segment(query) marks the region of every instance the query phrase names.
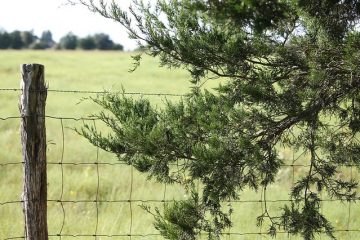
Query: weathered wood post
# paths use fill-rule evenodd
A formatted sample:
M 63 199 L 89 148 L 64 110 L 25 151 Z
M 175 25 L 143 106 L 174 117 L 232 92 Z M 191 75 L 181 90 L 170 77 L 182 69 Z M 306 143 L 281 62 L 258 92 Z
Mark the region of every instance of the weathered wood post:
M 21 67 L 22 78 L 21 83 L 22 93 L 20 98 L 21 130 L 22 151 L 24 166 L 24 179 L 23 206 L 25 221 L 25 236 L 26 240 L 48 240 L 47 219 L 47 184 L 46 161 L 46 140 L 45 117 L 45 103 L 47 95 L 47 91 L 44 80 L 44 66 L 37 64 L 23 64 Z

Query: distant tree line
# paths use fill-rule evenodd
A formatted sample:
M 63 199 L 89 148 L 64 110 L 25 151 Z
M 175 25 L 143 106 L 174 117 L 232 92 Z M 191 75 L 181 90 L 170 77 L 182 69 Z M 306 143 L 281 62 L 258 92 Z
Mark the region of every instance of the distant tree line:
M 66 49 L 70 50 L 78 48 L 85 50 L 90 50 L 94 49 L 103 50 L 123 50 L 123 46 L 120 44 L 114 43 L 107 34 L 101 33 L 90 35 L 84 38 L 80 38 L 72 33 L 71 32 L 66 35 L 60 39 L 58 46 L 58 48 L 62 49 Z
M 62 37 L 58 43 L 53 40 L 51 31 L 48 30 L 43 32 L 40 37 L 36 36 L 32 31 L 19 31 L 7 32 L 3 30 L 0 30 L 0 49 L 48 49 L 50 48 L 57 49 L 76 50 L 74 49 L 93 50 L 97 49 L 100 50 L 123 50 L 123 46 L 120 44 L 114 43 L 107 34 L 101 33 L 96 34 L 81 38 L 72 33 L 71 32 Z

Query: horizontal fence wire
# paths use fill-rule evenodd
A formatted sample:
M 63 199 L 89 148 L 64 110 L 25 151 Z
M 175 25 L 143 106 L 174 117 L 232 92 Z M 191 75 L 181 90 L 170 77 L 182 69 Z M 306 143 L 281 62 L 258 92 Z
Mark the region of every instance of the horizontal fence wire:
M 107 165 L 111 166 L 118 165 L 130 165 L 125 162 L 119 162 L 121 161 L 117 162 L 47 162 L 48 165 L 72 165 L 76 166 L 81 165 Z M 282 164 L 279 166 L 284 167 L 310 167 L 310 165 L 308 164 Z M 21 165 L 25 163 L 21 161 L 17 162 L 10 162 L 0 163 L 0 167 L 6 166 L 9 165 Z M 185 166 L 185 164 L 170 163 L 169 166 Z M 357 165 L 342 165 L 340 166 L 347 167 L 357 167 Z
M 82 237 L 106 237 L 110 238 L 119 237 L 139 237 L 143 238 L 150 237 L 160 237 L 163 235 L 159 234 L 153 233 L 151 234 L 98 234 L 97 235 L 93 234 L 61 234 L 63 235 L 55 234 L 50 234 L 47 236 L 52 237 L 71 237 L 75 238 Z M 241 233 L 231 232 L 222 232 L 221 235 L 226 236 L 241 236 L 262 235 L 269 235 L 269 233 L 267 232 L 245 232 Z M 334 230 L 335 234 L 337 232 L 360 232 L 360 230 L 354 229 L 347 229 L 345 230 Z M 24 235 L 23 236 L 15 237 L 6 238 L 3 240 L 21 239 L 25 239 Z M 277 234 L 289 234 L 289 232 L 283 231 L 277 231 Z M 201 235 L 209 235 L 206 233 L 201 233 Z M 320 233 L 326 233 L 324 232 L 317 232 Z
M 99 118 L 93 117 L 62 117 L 56 116 L 44 115 L 46 116 L 40 115 L 36 115 L 39 117 L 43 117 L 51 119 L 64 120 L 82 121 L 89 121 L 100 120 Z M 6 117 L 0 117 L 0 120 L 4 121 L 9 120 L 16 119 L 20 119 L 24 117 L 25 117 L 25 116 L 10 116 Z M 27 117 L 31 116 L 29 115 L 26 116 Z
M 47 162 L 48 165 L 72 165 L 76 166 L 83 165 L 107 165 L 111 166 L 118 165 L 129 165 L 128 163 L 122 162 L 118 161 L 120 162 Z M 308 164 L 282 164 L 279 166 L 284 167 L 310 167 L 310 165 Z M 0 163 L 0 167 L 6 166 L 9 165 L 21 165 L 25 163 L 20 161 L 18 162 L 10 162 Z M 169 166 L 185 166 L 185 164 L 170 163 Z M 342 165 L 340 166 L 347 167 L 356 167 L 356 165 Z
M 166 200 L 166 185 L 165 185 L 162 199 L 133 199 L 133 168 L 131 165 L 130 186 L 129 197 L 126 199 L 110 200 L 101 198 L 99 194 L 100 188 L 100 177 L 99 166 L 130 165 L 125 162 L 99 162 L 99 148 L 96 149 L 96 160 L 92 162 L 64 162 L 65 140 L 63 120 L 78 121 L 93 121 L 95 129 L 97 120 L 102 120 L 96 117 L 70 117 L 46 115 L 41 117 L 59 120 L 61 125 L 62 141 L 62 150 L 60 161 L 47 162 L 48 165 L 57 165 L 61 167 L 61 191 L 59 199 L 48 199 L 47 203 L 59 203 L 61 206 L 62 218 L 60 231 L 55 233 L 50 233 L 48 237 L 65 237 L 76 238 L 83 237 L 96 239 L 100 237 L 108 238 L 123 237 L 131 239 L 134 238 L 161 237 L 161 233 L 138 234 L 133 232 L 133 224 L 134 220 L 133 209 L 133 204 L 162 203 L 171 203 L 177 200 Z M 68 199 L 64 198 L 64 166 L 96 166 L 96 184 L 94 187 L 96 191 L 95 199 Z M 127 233 L 119 234 L 99 234 L 99 215 L 100 213 L 99 204 L 124 203 L 129 204 L 130 218 L 130 225 Z M 93 233 L 85 234 L 71 234 L 64 231 L 66 219 L 66 213 L 64 205 L 69 204 L 85 204 L 88 203 L 94 203 L 96 212 L 96 225 Z M 154 96 L 165 97 L 167 96 L 182 97 L 187 95 L 182 94 L 160 93 L 126 92 L 92 91 L 70 90 L 47 89 L 34 91 L 44 91 L 69 94 L 99 94 L 116 93 L 128 95 Z M 263 195 L 260 199 L 233 200 L 225 201 L 223 203 L 260 203 L 262 207 L 264 202 L 275 203 L 293 202 L 295 200 L 289 199 L 265 199 Z M 263 231 L 260 226 L 259 231 L 249 232 L 234 232 L 230 230 L 221 234 L 225 236 L 241 236 L 268 235 L 269 233 Z M 292 182 L 295 183 L 295 168 L 305 168 L 310 167 L 310 164 L 300 164 L 296 163 L 297 159 L 293 158 L 292 164 L 283 164 L 280 166 L 292 168 Z M 347 228 L 345 229 L 334 229 L 334 232 L 346 232 L 350 233 L 354 232 L 359 233 L 360 229 L 354 229 L 350 228 L 350 221 L 352 204 L 349 202 Z M 0 202 L 0 207 L 7 205 L 14 204 L 22 205 L 25 202 L 22 200 L 8 201 Z M 24 162 L 19 161 L 17 162 L 6 162 L 0 163 L 0 167 L 23 165 Z M 20 119 L 24 116 L 6 116 L 0 118 L 3 121 Z M 17 92 L 21 92 L 23 89 L 13 88 L 0 88 L 0 91 Z M 347 202 L 341 199 L 320 199 L 320 203 L 327 202 Z M 5 240 L 16 239 L 25 239 L 25 236 L 19 236 L 17 237 L 10 237 L 4 238 Z M 185 164 L 179 163 L 174 163 L 169 166 L 182 166 Z M 277 234 L 290 234 L 285 231 L 277 231 Z M 352 168 L 356 165 L 343 165 L 351 168 L 352 175 Z M 358 196 L 354 201 L 360 200 Z M 200 233 L 205 235 L 208 233 Z
M 68 200 L 48 199 L 47 202 L 52 203 L 72 203 L 76 204 L 85 203 L 131 203 L 129 202 L 138 203 L 173 203 L 177 201 L 178 200 L 168 200 L 146 199 L 134 199 L 128 200 L 130 199 L 116 200 L 93 200 L 89 199 L 83 200 Z M 230 200 L 222 202 L 224 203 L 261 203 L 265 202 L 265 201 L 256 199 L 250 200 L 252 199 L 248 200 Z M 291 202 L 295 202 L 297 200 L 287 199 L 278 199 L 274 200 L 270 199 L 266 199 L 266 201 L 266 202 L 273 203 Z M 20 200 L 16 200 L 12 201 L 0 202 L 0 206 L 4 205 L 24 203 L 26 201 Z M 320 202 L 345 202 L 345 200 L 337 199 L 321 199 Z M 359 197 L 352 200 L 353 201 L 359 201 L 360 199 Z M 34 201 L 36 200 L 31 200 Z
M 30 92 L 48 92 L 63 93 L 84 94 L 118 94 L 131 95 L 152 96 L 160 96 L 158 97 L 166 96 L 179 97 L 183 97 L 187 95 L 185 94 L 163 93 L 157 93 L 137 92 L 133 92 L 113 91 L 106 91 L 108 90 L 100 91 L 80 90 L 69 90 L 49 89 L 45 89 L 43 90 L 30 90 Z M 22 92 L 22 89 L 18 88 L 0 88 L 0 91 L 9 92 Z

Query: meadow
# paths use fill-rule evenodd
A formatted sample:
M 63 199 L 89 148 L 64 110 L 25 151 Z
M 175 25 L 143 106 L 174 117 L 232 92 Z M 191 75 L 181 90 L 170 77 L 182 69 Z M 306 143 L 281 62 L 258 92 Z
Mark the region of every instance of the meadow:
M 48 220 L 50 239 L 59 239 L 57 234 L 69 235 L 59 238 L 61 239 L 95 239 L 85 235 L 96 234 L 105 236 L 96 239 L 161 239 L 155 229 L 152 224 L 152 216 L 139 207 L 142 203 L 162 209 L 163 201 L 186 198 L 186 191 L 180 186 L 166 186 L 148 179 L 128 166 L 120 164 L 114 155 L 98 150 L 72 129 L 82 127 L 82 121 L 52 119 L 46 118 L 48 150 L 47 155 L 49 163 L 77 163 L 65 165 L 48 164 L 48 200 L 55 200 L 48 203 Z M 0 88 L 19 88 L 20 76 L 19 65 L 25 63 L 39 63 L 45 65 L 45 79 L 51 89 L 91 91 L 119 91 L 123 88 L 128 92 L 183 94 L 190 91 L 189 75 L 185 70 L 161 68 L 157 60 L 144 56 L 139 68 L 133 74 L 128 71 L 132 66 L 131 53 L 88 51 L 0 51 Z M 19 119 L 11 119 L 0 121 L 0 239 L 23 236 L 24 229 L 21 203 L 2 203 L 20 200 L 22 191 L 22 165 L 1 165 L 5 163 L 21 162 L 21 149 L 19 127 Z M 76 118 L 87 117 L 100 111 L 87 97 L 95 95 L 84 93 L 70 93 L 48 92 L 46 114 L 51 116 Z M 232 217 L 235 226 L 228 231 L 235 233 L 257 233 L 266 231 L 265 226 L 261 228 L 256 226 L 256 217 L 261 214 L 264 204 L 260 201 L 262 193 L 246 190 L 241 196 L 240 201 L 231 204 L 235 211 Z M 335 201 L 322 202 L 322 211 L 332 222 L 336 229 L 360 229 L 360 209 L 357 204 Z M 283 200 L 288 199 L 288 190 L 299 176 L 307 169 L 303 167 L 286 167 L 280 171 L 277 182 L 267 190 L 268 207 L 275 215 L 284 204 Z M 16 91 L 0 91 L 0 117 L 18 116 L 18 101 L 20 93 Z M 307 156 L 282 148 L 279 153 L 286 163 L 291 163 L 295 158 L 297 164 L 306 164 Z M 225 239 L 270 239 L 270 236 L 253 234 L 223 236 Z M 360 232 L 345 232 L 336 232 L 337 239 L 360 239 Z M 136 96 L 148 98 L 160 108 L 166 97 L 152 96 Z M 216 86 L 222 80 L 210 80 L 203 87 L 210 89 Z M 301 239 L 279 233 L 276 239 Z M 167 100 L 178 101 L 180 97 L 168 95 Z M 110 164 L 99 165 L 82 163 L 93 163 L 97 161 Z M 98 129 L 105 129 L 100 123 L 94 123 Z M 97 198 L 104 201 L 97 204 L 91 201 Z M 357 169 L 352 169 L 353 177 L 358 175 Z M 323 235 L 319 235 L 317 239 L 328 239 Z M 59 200 L 68 201 L 61 206 Z M 139 235 L 130 237 L 126 234 Z M 120 236 L 106 237 L 112 235 L 124 235 Z

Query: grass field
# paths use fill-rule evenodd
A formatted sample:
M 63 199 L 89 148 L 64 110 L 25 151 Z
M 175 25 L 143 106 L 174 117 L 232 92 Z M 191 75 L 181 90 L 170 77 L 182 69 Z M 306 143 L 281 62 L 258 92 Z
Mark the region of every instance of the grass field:
M 79 203 L 70 202 L 64 203 L 65 219 L 63 226 L 63 213 L 61 205 L 57 202 L 49 202 L 48 222 L 50 235 L 62 234 L 71 235 L 90 235 L 95 233 L 96 223 L 98 219 L 97 235 L 120 235 L 135 234 L 148 236 L 131 238 L 138 239 L 160 239 L 159 237 L 148 235 L 158 233 L 152 225 L 152 218 L 139 207 L 141 201 L 183 199 L 187 193 L 179 186 L 165 186 L 146 179 L 145 175 L 140 175 L 129 167 L 124 165 L 79 165 L 64 165 L 48 164 L 48 199 L 59 200 L 63 191 L 62 200 L 74 201 L 95 200 L 98 191 L 99 200 L 111 201 L 98 204 L 98 217 L 95 202 Z M 102 90 L 120 91 L 123 86 L 127 92 L 162 93 L 182 94 L 189 91 L 189 77 L 186 71 L 173 69 L 159 68 L 157 61 L 148 57 L 144 58 L 138 70 L 132 74 L 127 71 L 131 68 L 131 53 L 108 52 L 24 51 L 0 51 L 0 88 L 18 88 L 20 80 L 19 65 L 25 63 L 40 63 L 45 65 L 46 79 L 51 89 L 103 91 Z M 46 119 L 48 150 L 48 162 L 81 163 L 97 161 L 97 150 L 71 129 L 82 126 L 82 121 L 65 120 L 51 119 Z M 23 221 L 21 203 L 1 204 L 7 202 L 20 200 L 22 189 L 22 165 L 0 165 L 0 240 L 23 235 Z M 89 100 L 82 100 L 90 94 L 77 94 L 48 92 L 46 115 L 79 118 L 98 112 L 98 108 Z M 245 202 L 232 203 L 235 212 L 232 218 L 235 226 L 229 231 L 237 233 L 255 233 L 267 230 L 255 226 L 256 218 L 261 212 L 262 206 L 260 193 L 245 191 L 240 199 Z M 0 121 L 0 163 L 21 162 L 21 151 L 18 119 Z M 336 229 L 360 229 L 360 209 L 358 205 L 335 201 L 323 203 L 322 211 L 333 223 Z M 277 183 L 268 190 L 268 200 L 281 200 L 288 199 L 288 191 L 293 181 L 293 173 L 298 176 L 307 169 L 298 167 L 293 169 L 289 167 L 280 171 Z M 18 104 L 19 92 L 7 91 L 0 91 L 1 106 L 0 117 L 18 116 Z M 117 163 L 116 156 L 100 151 L 98 157 L 98 162 Z M 338 239 L 360 239 L 360 232 L 337 232 Z M 232 235 L 223 239 L 267 239 L 271 237 L 247 234 L 248 235 Z M 290 161 L 297 155 L 286 148 L 280 152 L 285 161 Z M 269 202 L 268 207 L 275 214 L 285 202 Z M 164 98 L 150 97 L 151 101 L 160 107 Z M 280 233 L 276 239 L 300 239 Z M 162 207 L 163 203 L 147 202 L 151 207 Z M 210 88 L 219 83 L 209 81 L 205 87 Z M 118 236 L 111 239 L 131 239 L 127 236 Z M 139 200 L 130 205 L 128 199 Z M 179 97 L 168 97 L 168 99 L 176 101 Z M 79 237 L 79 239 L 94 239 L 94 237 Z M 319 235 L 318 239 L 327 239 L 326 236 Z M 64 129 L 64 149 L 63 144 L 62 125 Z M 302 157 L 297 161 L 306 161 L 306 157 Z M 353 169 L 353 176 L 358 174 L 357 170 Z M 124 200 L 124 202 L 110 202 L 115 200 Z M 109 237 L 100 237 L 97 239 L 110 239 Z M 75 239 L 70 236 L 61 239 Z M 62 182 L 62 171 L 65 177 Z M 57 236 L 49 239 L 60 239 Z M 104 128 L 99 123 L 98 128 Z M 97 187 L 99 175 L 99 189 Z

